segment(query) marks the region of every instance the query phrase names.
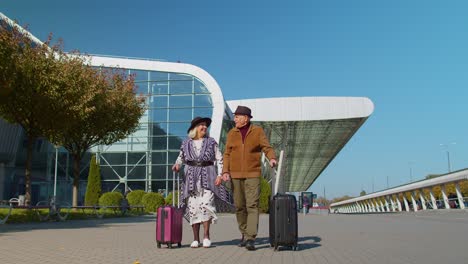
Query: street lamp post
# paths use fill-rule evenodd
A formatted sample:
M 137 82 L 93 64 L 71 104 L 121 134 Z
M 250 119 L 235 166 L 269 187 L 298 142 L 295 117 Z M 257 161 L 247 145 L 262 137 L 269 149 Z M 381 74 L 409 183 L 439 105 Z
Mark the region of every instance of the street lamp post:
M 455 145 L 456 143 L 457 142 L 453 142 L 449 144 L 440 144 L 440 146 L 445 147 L 446 147 L 447 161 L 448 171 L 450 174 L 451 170 L 451 163 L 450 158 L 449 145 Z
M 58 162 L 58 151 L 59 147 L 58 145 L 54 145 L 55 149 L 55 164 L 54 181 L 54 185 L 53 194 L 54 202 L 56 199 L 56 195 L 57 179 Z

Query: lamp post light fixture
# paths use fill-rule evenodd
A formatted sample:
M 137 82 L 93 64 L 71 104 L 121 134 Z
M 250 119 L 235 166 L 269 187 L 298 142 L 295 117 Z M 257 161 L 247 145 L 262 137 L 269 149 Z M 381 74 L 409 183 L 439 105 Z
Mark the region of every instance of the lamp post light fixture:
M 449 144 L 440 144 L 441 147 L 445 147 L 446 148 L 447 160 L 448 171 L 450 174 L 451 170 L 451 166 L 450 155 L 449 146 L 451 145 L 455 145 L 456 143 L 457 142 L 453 142 Z

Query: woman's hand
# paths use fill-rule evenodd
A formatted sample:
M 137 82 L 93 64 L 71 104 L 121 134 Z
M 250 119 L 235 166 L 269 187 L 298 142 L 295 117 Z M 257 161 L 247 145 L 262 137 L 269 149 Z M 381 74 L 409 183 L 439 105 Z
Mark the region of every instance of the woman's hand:
M 172 167 L 172 171 L 179 172 L 180 167 L 179 164 L 174 164 Z
M 219 177 L 218 175 L 215 181 L 215 185 L 218 186 L 221 184 L 222 180 L 222 178 L 220 174 Z

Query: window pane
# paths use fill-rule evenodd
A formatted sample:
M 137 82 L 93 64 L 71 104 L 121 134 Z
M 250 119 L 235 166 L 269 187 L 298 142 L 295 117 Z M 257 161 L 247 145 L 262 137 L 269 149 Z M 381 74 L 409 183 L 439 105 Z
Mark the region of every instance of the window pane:
M 182 144 L 183 139 L 179 137 L 169 137 L 169 149 L 174 150 L 180 150 L 181 142 Z
M 188 109 L 170 109 L 169 112 L 169 120 L 173 122 L 180 121 L 185 121 L 190 122 L 192 119 L 192 109 L 190 108 L 186 108 Z
M 213 106 L 212 99 L 210 95 L 196 95 L 194 99 L 194 106 L 197 107 L 211 107 Z
M 167 108 L 168 102 L 167 104 L 168 98 L 168 96 L 151 96 L 149 102 L 149 107 L 152 108 Z
M 124 177 L 125 175 L 125 166 L 111 166 L 113 167 L 107 166 L 101 166 L 103 165 L 100 166 L 101 176 L 103 180 L 116 179 L 118 180 L 120 175 L 120 177 Z
M 179 151 L 175 152 L 171 151 L 167 154 L 169 155 L 168 161 L 170 161 L 167 163 L 171 164 L 174 164 L 176 161 L 178 157 L 180 152 Z
M 201 94 L 209 93 L 209 92 L 205 85 L 199 81 L 200 80 L 195 79 L 194 84 L 194 92 L 197 93 L 203 93 Z
M 130 74 L 134 74 L 135 76 L 135 82 L 148 81 L 148 73 L 147 71 L 139 70 L 130 70 Z
M 184 107 L 192 107 L 192 98 L 194 98 L 190 95 L 188 96 L 170 96 L 169 101 L 169 105 L 171 108 Z
M 143 94 L 147 94 L 148 92 L 148 82 L 135 82 L 136 89 L 137 93 L 138 94 L 142 93 Z
M 169 73 L 165 72 L 156 72 L 152 71 L 154 72 L 150 72 L 150 80 L 153 81 L 164 81 L 169 79 Z
M 151 124 L 152 130 L 151 134 L 154 136 L 163 136 L 167 135 L 167 127 L 168 123 L 153 123 Z
M 155 150 L 166 150 L 167 148 L 167 138 L 165 137 L 153 137 L 152 140 L 152 149 Z
M 170 94 L 191 94 L 192 92 L 192 81 L 170 81 L 169 84 L 169 88 Z
M 153 152 L 151 153 L 152 157 L 152 164 L 167 164 L 167 152 Z
M 211 118 L 212 114 L 212 108 L 194 108 L 194 116 L 209 117 Z
M 128 169 L 129 172 L 128 173 L 127 179 L 140 179 L 144 180 L 146 177 L 146 166 L 138 166 L 132 167 L 134 166 L 129 166 Z
M 138 152 L 134 153 L 128 153 L 128 164 L 137 164 L 142 165 L 146 164 L 146 153 L 144 152 Z
M 132 138 L 128 138 L 128 150 L 131 151 L 145 151 L 147 148 L 148 142 L 147 137 L 130 137 Z
M 141 190 L 145 191 L 146 186 L 146 182 L 144 181 L 128 181 L 127 186 L 128 184 L 129 189 L 131 189 L 133 191 L 137 190 Z
M 160 94 L 168 94 L 168 87 L 169 83 L 167 82 L 152 82 L 154 83 L 150 83 L 150 93 L 155 95 Z
M 187 130 L 190 126 L 190 123 L 169 123 L 169 135 L 185 135 L 187 134 Z
M 166 109 L 153 109 L 151 110 L 150 111 L 150 120 L 153 122 L 166 122 L 167 120 L 167 114 L 168 110 Z
M 102 161 L 101 164 L 105 165 L 105 164 L 109 163 L 111 165 L 125 165 L 126 162 L 125 153 L 101 153 L 101 157 L 105 159 L 105 161 Z M 107 163 L 106 162 L 107 160 Z
M 167 176 L 166 169 L 167 169 L 166 165 L 154 165 L 156 166 L 152 166 L 152 179 L 166 179 L 166 174 Z
M 192 81 L 193 80 L 193 76 L 187 74 L 177 73 L 170 73 L 170 80 L 188 80 Z

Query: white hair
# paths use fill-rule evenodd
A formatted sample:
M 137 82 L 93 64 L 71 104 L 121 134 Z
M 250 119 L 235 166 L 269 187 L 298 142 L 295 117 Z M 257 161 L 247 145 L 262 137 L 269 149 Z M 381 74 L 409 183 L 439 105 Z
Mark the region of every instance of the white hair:
M 192 140 L 193 139 L 197 136 L 197 129 L 195 129 L 198 127 L 195 127 L 195 128 L 191 129 L 188 134 L 188 138 L 189 136 Z
M 188 136 L 189 138 L 194 139 L 196 136 L 197 138 L 198 133 L 197 129 L 198 125 L 197 126 L 190 130 L 188 134 Z M 208 131 L 207 131 L 204 137 L 209 137 L 209 135 Z

